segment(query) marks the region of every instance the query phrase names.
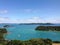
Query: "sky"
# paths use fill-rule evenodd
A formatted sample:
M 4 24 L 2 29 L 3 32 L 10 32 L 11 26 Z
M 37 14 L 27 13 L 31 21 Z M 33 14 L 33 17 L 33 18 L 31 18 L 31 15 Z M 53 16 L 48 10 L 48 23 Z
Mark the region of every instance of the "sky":
M 0 0 L 0 23 L 60 23 L 60 0 Z

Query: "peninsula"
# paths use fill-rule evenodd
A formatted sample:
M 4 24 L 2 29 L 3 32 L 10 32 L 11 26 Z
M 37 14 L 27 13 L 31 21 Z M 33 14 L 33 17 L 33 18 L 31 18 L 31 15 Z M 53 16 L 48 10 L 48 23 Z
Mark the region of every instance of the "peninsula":
M 44 31 L 60 31 L 60 26 L 38 26 L 38 28 L 37 26 L 35 30 Z

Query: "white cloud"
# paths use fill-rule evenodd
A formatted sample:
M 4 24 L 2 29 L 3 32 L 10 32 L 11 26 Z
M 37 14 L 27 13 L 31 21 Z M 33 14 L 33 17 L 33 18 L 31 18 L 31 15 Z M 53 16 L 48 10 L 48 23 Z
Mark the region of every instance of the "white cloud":
M 45 20 L 40 18 L 41 17 L 34 17 L 27 19 L 18 19 L 14 20 L 7 17 L 0 17 L 0 23 L 60 23 L 60 20 L 58 19 L 49 19 Z
M 50 17 L 45 20 L 49 23 L 60 23 L 60 18 L 54 17 Z
M 32 18 L 20 20 L 18 19 L 17 21 L 21 23 L 44 23 L 45 21 L 44 20 L 39 18 L 40 17 L 32 17 Z
M 0 17 L 0 23 L 38 23 L 42 22 L 43 24 L 44 21 L 38 17 L 35 17 L 27 19 L 21 19 L 13 20 L 7 17 Z
M 46 19 L 42 19 L 39 17 L 31 17 L 33 18 L 25 19 L 17 19 L 16 22 L 19 23 L 60 23 L 60 20 L 58 19 L 48 19 L 44 20 Z
M 0 14 L 4 14 L 8 13 L 8 10 L 0 10 Z
M 16 21 L 11 19 L 7 17 L 0 17 L 0 23 L 15 23 Z
M 60 19 L 53 19 L 51 20 L 47 20 L 48 23 L 60 23 Z

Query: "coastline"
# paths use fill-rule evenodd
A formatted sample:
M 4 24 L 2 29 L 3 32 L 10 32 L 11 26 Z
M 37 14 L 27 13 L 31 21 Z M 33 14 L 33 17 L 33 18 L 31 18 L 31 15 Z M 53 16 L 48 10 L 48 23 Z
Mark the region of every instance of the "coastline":
M 35 30 L 44 31 L 60 31 L 60 26 L 37 26 L 35 29 Z
M 60 31 L 44 31 L 43 32 L 47 32 L 60 32 Z M 43 31 L 40 31 L 41 30 L 35 30 L 38 31 L 42 32 Z

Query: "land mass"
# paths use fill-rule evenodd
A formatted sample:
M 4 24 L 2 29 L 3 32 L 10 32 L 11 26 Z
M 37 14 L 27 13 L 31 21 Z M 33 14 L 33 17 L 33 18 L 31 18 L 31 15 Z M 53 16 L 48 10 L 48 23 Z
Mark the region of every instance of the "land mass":
M 60 31 L 60 26 L 37 26 L 35 30 L 44 31 Z
M 21 23 L 18 25 L 53 25 L 55 24 L 49 23 Z

